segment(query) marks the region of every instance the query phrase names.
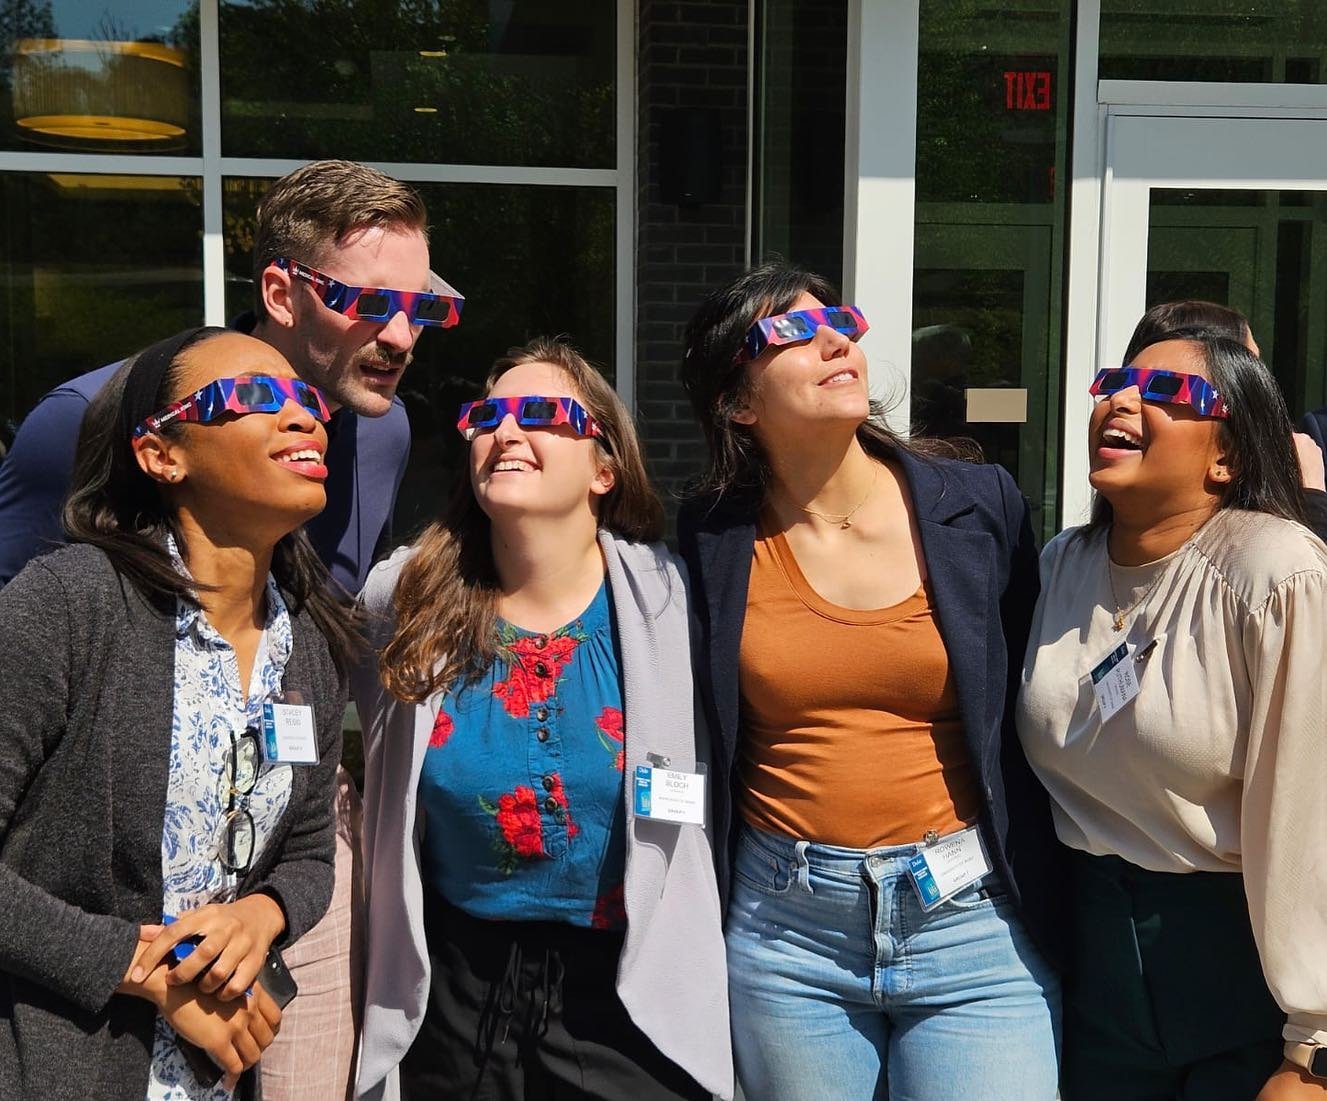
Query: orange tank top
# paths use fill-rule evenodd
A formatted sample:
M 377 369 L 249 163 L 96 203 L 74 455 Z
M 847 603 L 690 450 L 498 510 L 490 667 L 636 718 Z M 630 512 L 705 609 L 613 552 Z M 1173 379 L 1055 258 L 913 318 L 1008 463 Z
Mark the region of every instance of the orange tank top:
M 858 849 L 916 843 L 930 830 L 943 834 L 975 822 L 981 811 L 979 789 L 962 732 L 955 686 L 926 585 L 896 606 L 866 611 L 843 608 L 822 599 L 805 579 L 782 532 L 756 539 L 740 653 L 742 729 L 738 800 L 743 818 L 753 826 L 780 835 Z

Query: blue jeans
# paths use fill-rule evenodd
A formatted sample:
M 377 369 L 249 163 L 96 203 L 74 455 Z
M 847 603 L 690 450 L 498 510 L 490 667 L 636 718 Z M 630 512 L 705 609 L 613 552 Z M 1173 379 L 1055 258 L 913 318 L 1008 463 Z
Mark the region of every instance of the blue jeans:
M 726 933 L 734 1048 L 739 1080 L 747 1097 L 761 1101 L 1050 1101 L 1056 1096 L 1060 1001 L 1059 979 L 1033 946 L 994 872 L 928 914 L 922 911 L 906 867 L 915 845 L 861 851 L 787 839 L 744 826 L 740 835 Z

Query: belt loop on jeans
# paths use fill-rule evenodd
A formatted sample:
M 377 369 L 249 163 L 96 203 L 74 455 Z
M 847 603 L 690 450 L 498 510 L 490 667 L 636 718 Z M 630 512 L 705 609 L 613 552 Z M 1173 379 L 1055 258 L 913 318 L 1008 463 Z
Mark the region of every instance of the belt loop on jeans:
M 806 854 L 810 841 L 800 840 L 795 843 L 796 871 L 798 886 L 807 893 L 814 893 L 809 880 L 809 864 Z

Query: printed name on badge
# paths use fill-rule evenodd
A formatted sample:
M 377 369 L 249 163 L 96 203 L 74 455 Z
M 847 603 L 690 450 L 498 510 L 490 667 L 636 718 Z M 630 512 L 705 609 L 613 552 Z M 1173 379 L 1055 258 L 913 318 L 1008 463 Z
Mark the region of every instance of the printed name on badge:
M 635 768 L 634 783 L 634 807 L 636 816 L 653 820 L 702 825 L 705 820 L 705 793 L 706 775 L 703 770 L 692 773 L 654 766 L 640 765 Z
M 942 838 L 924 848 L 909 860 L 909 873 L 924 912 L 929 912 L 990 872 L 991 868 L 977 827 L 971 827 Z
M 263 749 L 265 761 L 270 764 L 313 765 L 320 761 L 312 706 L 290 703 L 264 703 L 263 708 Z
M 1134 667 L 1135 663 L 1127 660 L 1129 649 L 1127 643 L 1122 643 L 1091 670 L 1094 691 L 1103 724 L 1140 693 Z

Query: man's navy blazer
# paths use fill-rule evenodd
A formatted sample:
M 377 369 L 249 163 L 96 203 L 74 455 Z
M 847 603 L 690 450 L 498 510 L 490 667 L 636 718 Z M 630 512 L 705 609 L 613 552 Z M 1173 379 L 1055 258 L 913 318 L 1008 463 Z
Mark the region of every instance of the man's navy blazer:
M 1060 850 L 1051 819 L 1048 796 L 1028 765 L 1014 726 L 1013 712 L 1031 620 L 1039 589 L 1038 556 L 1026 502 L 1011 476 L 1002 467 L 931 458 L 900 450 L 894 456 L 902 467 L 911 494 L 938 625 L 954 677 L 964 734 L 985 804 L 981 830 L 993 863 L 1038 945 L 1055 960 L 1059 955 L 1054 898 L 1063 885 L 1059 877 Z M 760 500 L 759 491 L 690 499 L 679 513 L 679 545 L 691 577 L 697 634 L 697 683 L 714 738 L 713 810 L 721 896 L 726 904 L 736 835 L 733 788 L 740 733 L 739 655 Z M 889 799 L 889 777 L 881 776 L 881 801 Z

